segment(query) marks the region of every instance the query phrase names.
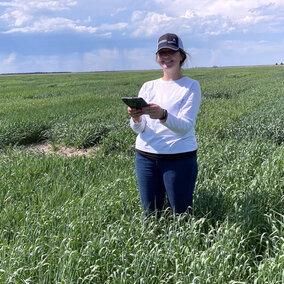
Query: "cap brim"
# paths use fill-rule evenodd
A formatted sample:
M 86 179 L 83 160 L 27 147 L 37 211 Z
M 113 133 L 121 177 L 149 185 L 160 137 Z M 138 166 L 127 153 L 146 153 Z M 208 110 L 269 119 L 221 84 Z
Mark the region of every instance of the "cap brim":
M 156 52 L 156 53 L 163 49 L 169 49 L 175 51 L 177 51 L 181 48 L 175 47 L 163 46 L 159 48 Z

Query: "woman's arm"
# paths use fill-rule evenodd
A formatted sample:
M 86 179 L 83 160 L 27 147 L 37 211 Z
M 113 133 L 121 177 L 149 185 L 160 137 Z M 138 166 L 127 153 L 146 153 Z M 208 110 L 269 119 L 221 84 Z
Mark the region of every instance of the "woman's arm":
M 163 122 L 164 127 L 165 126 L 174 132 L 182 135 L 190 131 L 195 125 L 196 120 L 201 101 L 201 92 L 200 87 L 198 82 L 196 82 L 187 95 L 181 104 L 180 110 L 176 116 L 168 112 L 167 118 L 165 122 Z
M 146 126 L 146 120 L 144 116 L 142 115 L 140 115 L 138 120 L 134 120 L 132 116 L 130 120 L 130 125 L 133 131 L 137 133 L 138 134 L 144 131 Z

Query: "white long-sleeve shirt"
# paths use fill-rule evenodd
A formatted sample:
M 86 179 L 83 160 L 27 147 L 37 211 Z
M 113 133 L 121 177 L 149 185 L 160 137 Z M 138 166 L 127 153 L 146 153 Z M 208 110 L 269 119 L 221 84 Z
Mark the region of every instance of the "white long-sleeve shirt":
M 147 82 L 141 88 L 138 96 L 143 98 L 148 103 L 153 103 L 168 111 L 168 116 L 166 122 L 162 123 L 159 119 L 152 119 L 146 114 L 141 116 L 142 120 L 139 124 L 130 119 L 131 128 L 138 134 L 136 140 L 136 149 L 146 152 L 158 154 L 174 154 L 193 151 L 197 149 L 197 142 L 195 136 L 195 131 L 194 127 L 201 100 L 201 92 L 199 82 L 188 77 L 183 77 L 174 81 L 166 81 L 159 79 Z

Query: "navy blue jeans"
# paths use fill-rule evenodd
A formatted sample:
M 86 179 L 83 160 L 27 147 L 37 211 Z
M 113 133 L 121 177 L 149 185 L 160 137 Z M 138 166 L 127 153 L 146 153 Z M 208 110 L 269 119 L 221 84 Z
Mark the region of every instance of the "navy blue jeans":
M 195 155 L 183 159 L 171 160 L 157 160 L 142 156 L 142 155 L 136 152 L 136 171 L 140 196 L 142 207 L 146 215 L 156 210 L 161 211 L 164 207 L 164 202 L 166 194 L 170 206 L 175 213 L 183 213 L 188 211 L 192 205 L 193 194 L 198 173 L 197 156 Z

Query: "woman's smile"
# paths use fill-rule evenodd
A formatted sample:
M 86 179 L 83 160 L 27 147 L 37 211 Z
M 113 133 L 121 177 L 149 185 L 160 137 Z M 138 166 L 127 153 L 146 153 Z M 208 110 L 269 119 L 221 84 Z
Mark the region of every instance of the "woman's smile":
M 167 65 L 172 63 L 174 61 L 172 60 L 162 60 L 161 63 L 166 64 L 167 64 Z
M 163 68 L 163 66 L 168 68 L 171 67 L 175 66 L 175 65 L 179 66 L 180 60 L 180 56 L 179 52 L 177 52 L 170 50 L 163 50 L 158 53 L 158 62 Z

